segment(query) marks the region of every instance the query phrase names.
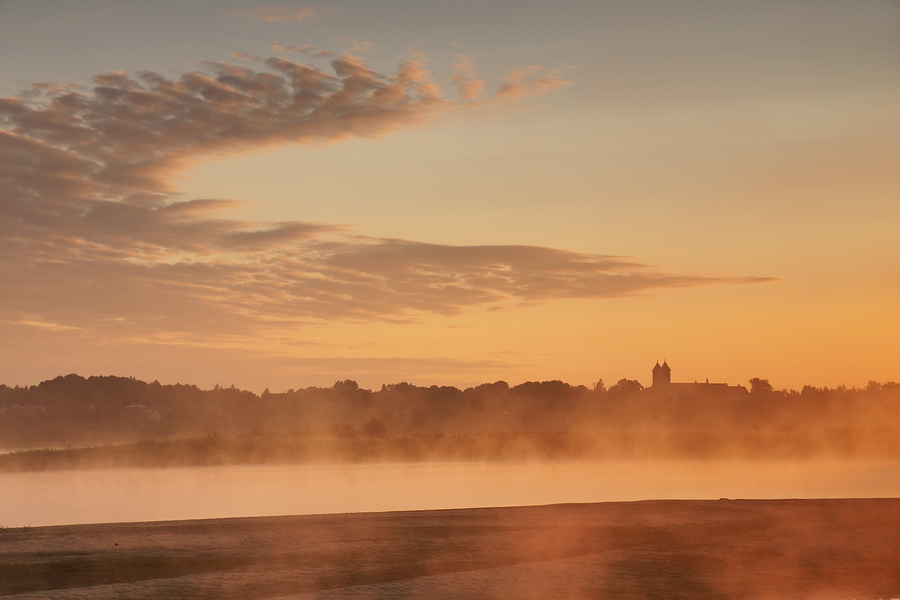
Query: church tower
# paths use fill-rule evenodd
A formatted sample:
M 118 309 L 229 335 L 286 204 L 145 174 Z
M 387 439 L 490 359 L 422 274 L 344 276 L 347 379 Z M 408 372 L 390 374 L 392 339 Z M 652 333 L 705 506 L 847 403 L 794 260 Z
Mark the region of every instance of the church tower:
M 661 365 L 657 362 L 652 371 L 652 387 L 656 388 L 667 385 L 671 383 L 671 370 L 666 361 Z

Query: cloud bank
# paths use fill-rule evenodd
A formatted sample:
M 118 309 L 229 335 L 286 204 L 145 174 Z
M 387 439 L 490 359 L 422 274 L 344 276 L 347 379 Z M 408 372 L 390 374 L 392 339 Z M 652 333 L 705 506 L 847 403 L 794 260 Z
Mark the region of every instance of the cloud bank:
M 219 199 L 183 199 L 171 185 L 172 176 L 203 157 L 245 152 L 276 145 L 332 143 L 355 137 L 378 137 L 457 114 L 501 105 L 566 84 L 557 73 L 533 67 L 515 70 L 491 93 L 462 56 L 449 83 L 436 83 L 422 60 L 404 61 L 391 76 L 374 72 L 354 55 L 332 59 L 330 72 L 277 57 L 253 59 L 251 66 L 211 62 L 174 80 L 155 72 L 101 74 L 87 86 L 36 85 L 16 98 L 0 98 L 0 276 L 5 283 L 0 294 L 0 321 L 57 330 L 84 329 L 134 333 L 208 333 L 226 329 L 235 335 L 322 319 L 411 319 L 418 311 L 452 315 L 474 306 L 571 298 L 605 298 L 685 286 L 762 281 L 756 278 L 717 278 L 657 273 L 629 260 L 528 246 L 451 246 L 353 236 L 334 225 L 301 222 L 257 223 L 221 217 L 233 202 Z

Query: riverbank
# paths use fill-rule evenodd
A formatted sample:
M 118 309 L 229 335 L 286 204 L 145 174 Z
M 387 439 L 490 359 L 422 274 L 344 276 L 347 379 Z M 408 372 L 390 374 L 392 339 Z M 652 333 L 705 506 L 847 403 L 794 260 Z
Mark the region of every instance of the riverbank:
M 694 600 L 736 598 L 851 599 L 900 597 L 900 499 L 657 501 L 427 511 L 38 527 L 0 530 L 0 594 L 20 599 L 55 598 L 129 599 L 174 598 L 251 598 L 323 600 L 327 598 L 522 598 L 690 598 Z
M 900 458 L 900 447 L 858 444 L 849 445 L 829 444 L 827 440 L 814 440 L 795 434 L 789 441 L 782 436 L 760 432 L 744 435 L 704 432 L 651 430 L 625 431 L 614 432 L 504 432 L 453 435 L 433 434 L 366 436 L 279 435 L 264 433 L 231 436 L 215 434 L 192 438 L 148 439 L 126 444 L 63 448 L 26 449 L 0 453 L 0 472 L 52 471 L 82 469 L 196 467 L 231 465 L 337 464 L 456 462 L 503 462 L 553 460 L 680 459 L 792 460 L 819 459 L 895 460 Z

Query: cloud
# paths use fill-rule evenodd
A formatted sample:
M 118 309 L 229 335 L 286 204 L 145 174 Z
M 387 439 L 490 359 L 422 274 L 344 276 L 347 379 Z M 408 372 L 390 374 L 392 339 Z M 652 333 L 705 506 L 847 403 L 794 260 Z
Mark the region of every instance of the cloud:
M 64 331 L 76 329 L 76 328 L 68 326 L 56 324 L 57 323 L 49 323 L 39 320 L 29 320 L 26 318 L 17 321 L 8 324 L 32 327 L 53 331 Z
M 301 22 L 306 21 L 316 16 L 316 9 L 309 7 L 308 8 L 296 9 L 269 5 L 247 10 L 234 10 L 227 13 L 228 16 L 275 23 L 282 23 Z
M 562 73 L 556 69 L 547 71 L 538 66 L 528 66 L 530 67 L 513 69 L 507 76 L 495 96 L 501 99 L 512 99 L 542 93 L 570 85 L 570 81 L 563 79 Z
M 278 42 L 271 44 L 270 49 L 273 52 L 291 52 L 301 54 L 308 54 L 315 49 L 311 45 L 295 46 Z
M 334 57 L 327 71 L 275 56 L 263 59 L 241 56 L 241 64 L 213 63 L 173 80 L 155 72 L 101 74 L 86 88 L 40 84 L 16 98 L 0 98 L 0 281 L 0 320 L 64 332 L 72 328 L 105 336 L 168 340 L 182 336 L 251 336 L 324 320 L 411 320 L 424 312 L 453 315 L 470 308 L 569 298 L 608 298 L 686 286 L 756 282 L 764 279 L 707 277 L 661 273 L 626 259 L 526 246 L 452 246 L 352 236 L 339 226 L 298 221 L 271 223 L 247 222 L 221 217 L 234 201 L 212 198 L 183 199 L 172 186 L 173 177 L 199 159 L 279 145 L 331 143 L 354 137 L 376 137 L 527 96 L 558 88 L 559 78 L 536 67 L 514 71 L 496 93 L 490 96 L 467 60 L 459 59 L 455 72 L 462 78 L 442 87 L 434 81 L 422 58 L 402 62 L 393 75 L 374 72 L 356 55 Z
M 475 73 L 474 67 L 469 57 L 464 54 L 459 54 L 456 61 L 453 66 L 454 73 L 449 80 L 457 87 L 459 95 L 463 98 L 470 99 L 478 98 L 484 91 L 485 82 L 479 79 Z

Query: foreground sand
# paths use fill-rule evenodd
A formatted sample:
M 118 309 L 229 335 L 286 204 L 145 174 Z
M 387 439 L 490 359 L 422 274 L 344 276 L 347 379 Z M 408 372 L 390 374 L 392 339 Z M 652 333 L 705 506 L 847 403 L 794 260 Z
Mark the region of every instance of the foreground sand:
M 89 525 L 0 530 L 0 595 L 23 599 L 265 598 L 318 600 L 344 598 L 534 599 L 593 598 L 624 599 L 851 599 L 900 598 L 900 499 L 858 500 L 708 501 L 657 501 L 506 508 Z

